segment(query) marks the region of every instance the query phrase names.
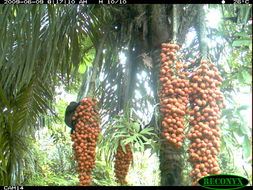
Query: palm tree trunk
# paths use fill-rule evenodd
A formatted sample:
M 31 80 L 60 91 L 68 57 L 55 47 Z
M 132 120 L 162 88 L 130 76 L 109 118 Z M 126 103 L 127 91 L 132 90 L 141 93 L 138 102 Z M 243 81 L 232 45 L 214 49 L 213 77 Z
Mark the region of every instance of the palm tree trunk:
M 173 5 L 173 39 L 174 43 L 176 43 L 178 31 L 178 5 L 174 4 Z
M 156 103 L 159 103 L 158 90 L 159 92 L 159 68 L 161 64 L 161 60 L 160 55 L 161 51 L 160 46 L 161 43 L 166 42 L 173 38 L 172 33 L 171 27 L 172 29 L 172 23 L 168 22 L 167 15 L 164 7 L 157 6 L 153 6 L 152 13 L 152 21 L 151 25 L 152 31 L 152 36 L 159 37 L 155 39 L 152 37 L 151 47 L 152 45 L 151 53 L 153 64 L 152 79 L 153 77 L 152 87 L 155 93 L 154 92 Z M 161 182 L 160 182 L 162 186 L 178 186 L 182 184 L 182 163 L 183 161 L 181 157 L 181 153 L 175 150 L 170 146 L 166 144 L 161 135 L 162 127 L 161 123 L 161 119 L 159 119 L 159 127 L 158 131 L 160 131 L 158 135 L 160 136 L 161 142 L 161 146 L 159 158 L 160 160 Z M 176 29 L 174 23 L 174 30 L 178 29 L 176 23 Z
M 89 88 L 88 84 L 89 84 L 92 73 L 91 69 L 88 66 L 87 69 L 83 76 L 82 83 L 77 96 L 77 102 L 78 102 L 86 96 Z
M 197 30 L 199 31 L 198 34 L 197 32 L 199 41 L 200 47 L 200 52 L 203 59 L 207 59 L 207 50 L 206 33 L 205 16 L 204 5 L 200 4 L 198 6 L 197 4 L 198 13 Z
M 183 160 L 179 151 L 173 149 L 171 146 L 167 145 L 160 134 L 157 134 L 160 136 L 161 142 L 161 146 L 159 159 L 160 159 L 161 182 L 161 186 L 180 186 L 182 183 L 182 170 Z M 158 103 L 159 102 L 158 93 L 157 93 L 159 89 L 158 83 L 159 77 L 160 55 L 160 48 L 156 48 L 152 53 L 152 57 L 154 64 L 152 75 L 153 80 L 152 87 L 154 91 L 156 103 Z M 159 123 L 159 131 L 163 131 L 162 130 L 161 120 Z
M 131 46 L 129 48 L 129 52 L 127 58 L 126 66 L 125 83 L 124 87 L 125 85 L 123 96 L 123 105 L 124 109 L 127 107 L 128 103 L 131 103 L 132 98 L 134 94 L 134 91 L 136 83 L 136 76 L 137 72 L 138 58 L 137 58 L 140 53 L 140 49 L 139 47 L 135 47 L 135 51 L 131 50 L 134 48 Z

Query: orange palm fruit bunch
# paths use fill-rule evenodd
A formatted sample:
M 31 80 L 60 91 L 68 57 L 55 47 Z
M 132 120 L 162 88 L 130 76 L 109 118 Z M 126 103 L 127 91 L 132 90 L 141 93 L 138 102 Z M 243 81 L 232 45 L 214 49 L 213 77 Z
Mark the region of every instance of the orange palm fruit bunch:
M 191 128 L 188 137 L 190 139 L 189 160 L 191 163 L 193 169 L 190 174 L 192 181 L 192 185 L 197 185 L 197 181 L 202 177 L 213 174 L 218 174 L 220 170 L 217 155 L 220 150 L 219 146 L 220 144 L 220 136 L 219 132 L 220 130 L 219 126 L 221 123 L 219 120 L 221 116 L 221 109 L 225 106 L 224 102 L 223 95 L 220 90 L 221 85 L 223 80 L 219 73 L 217 67 L 212 63 L 203 60 L 200 62 L 200 66 L 197 69 L 190 77 L 190 108 L 189 112 L 190 116 L 190 124 Z
M 99 124 L 99 119 L 100 119 L 98 110 L 96 105 L 98 100 L 95 98 L 86 97 L 86 98 L 80 101 L 80 105 L 76 109 L 75 113 L 72 119 L 76 121 L 75 129 L 73 134 L 71 134 L 73 145 L 72 144 L 75 154 L 75 160 L 77 161 L 78 165 L 77 169 L 76 169 L 79 173 L 80 186 L 89 186 L 92 180 L 91 173 L 92 175 L 92 170 L 95 166 L 96 147 L 98 139 L 99 134 L 101 131 Z
M 160 68 L 160 90 L 159 94 L 160 104 L 160 111 L 162 114 L 162 125 L 163 129 L 162 136 L 169 142 L 167 143 L 171 145 L 178 149 L 182 146 L 182 143 L 185 136 L 184 134 L 185 124 L 185 115 L 187 111 L 187 105 L 189 101 L 189 82 L 187 78 L 189 72 L 186 72 L 187 66 L 180 61 L 177 57 L 177 51 L 179 50 L 179 46 L 177 45 L 166 43 L 162 43 L 162 52 L 160 55 L 162 64 Z
M 119 144 L 117 148 L 117 151 L 115 155 L 114 167 L 114 171 L 116 179 L 117 179 L 116 181 L 122 185 L 127 184 L 126 178 L 129 168 L 130 165 L 133 159 L 133 154 L 129 144 L 125 145 L 125 148 L 126 152 L 124 152 L 120 144 Z

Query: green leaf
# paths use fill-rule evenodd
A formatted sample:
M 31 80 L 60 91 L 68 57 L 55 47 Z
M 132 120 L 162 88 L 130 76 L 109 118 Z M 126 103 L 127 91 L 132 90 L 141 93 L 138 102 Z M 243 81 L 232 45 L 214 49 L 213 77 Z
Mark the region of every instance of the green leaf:
M 243 78 L 246 83 L 251 83 L 252 79 L 252 77 L 247 71 L 243 70 L 242 72 Z
M 91 67 L 92 65 L 92 61 L 94 58 L 94 54 L 91 54 L 87 55 L 84 57 L 85 63 L 87 66 Z
M 143 152 L 145 151 L 145 148 L 143 143 L 140 138 L 137 137 L 136 141 L 137 139 L 136 143 L 140 144 L 139 145 L 140 151 Z
M 140 145 L 138 142 L 135 142 L 134 145 L 137 151 L 140 151 L 141 146 Z
M 246 158 L 247 158 L 251 157 L 252 153 L 252 143 L 248 136 L 244 136 L 244 140 L 242 145 L 244 154 Z
M 113 154 L 116 153 L 118 145 L 119 145 L 119 141 L 116 141 L 116 142 L 113 147 L 113 152 L 112 150 Z
M 117 131 L 112 132 L 114 133 L 114 135 L 118 134 L 122 134 L 127 136 L 128 134 L 127 135 L 127 130 L 125 129 L 121 129 L 123 130 Z
M 124 153 L 126 153 L 125 144 L 123 141 L 120 141 L 120 146 L 121 146 Z
M 78 71 L 80 74 L 84 74 L 86 70 L 86 65 L 85 64 L 81 64 L 79 67 Z
M 121 119 L 113 118 L 111 119 L 117 122 L 121 121 L 119 120 Z
M 242 33 L 244 32 L 240 33 L 235 33 L 234 36 L 238 36 L 246 38 L 250 38 L 250 35 L 246 33 Z
M 116 139 L 120 138 L 121 137 L 125 138 L 124 139 L 128 137 L 129 136 L 131 135 L 116 135 Z
M 247 135 L 251 134 L 250 128 L 245 124 L 241 124 L 243 125 L 240 125 L 240 131 L 243 133 L 241 134 Z
M 233 112 L 232 111 L 234 110 L 230 109 L 223 109 L 222 111 L 223 115 L 227 117 L 231 117 Z
M 243 74 L 244 73 L 240 72 L 238 74 L 238 79 L 240 83 L 244 83 L 245 82 L 244 79 Z
M 244 23 L 246 24 L 248 20 L 251 16 L 251 12 L 250 9 L 251 11 L 251 6 L 248 6 L 244 5 L 246 6 L 242 6 L 240 7 L 239 16 L 239 22 Z
M 132 126 L 135 130 L 135 131 L 139 132 L 140 128 L 140 124 L 139 124 L 135 122 L 131 124 L 133 125 Z
M 125 125 L 117 124 L 111 127 L 112 128 L 126 128 L 126 126 Z
M 238 111 L 250 109 L 248 108 L 251 106 L 247 105 L 243 105 L 238 108 L 237 109 Z
M 233 47 L 248 46 L 248 47 L 252 46 L 252 41 L 250 40 L 235 40 L 232 44 Z
M 135 142 L 136 140 L 136 136 L 131 136 L 127 138 L 123 140 L 122 140 L 125 145 L 130 143 L 131 142 Z
M 151 143 L 151 140 L 142 135 L 139 137 L 143 138 L 144 141 L 149 143 L 150 141 Z
M 3 105 L 9 107 L 9 103 L 4 91 L 1 86 L 0 84 L 0 99 L 3 103 Z
M 150 134 L 150 135 L 154 133 L 152 133 L 148 132 L 153 130 L 153 128 L 149 127 L 146 128 L 145 128 L 139 133 L 144 134 Z

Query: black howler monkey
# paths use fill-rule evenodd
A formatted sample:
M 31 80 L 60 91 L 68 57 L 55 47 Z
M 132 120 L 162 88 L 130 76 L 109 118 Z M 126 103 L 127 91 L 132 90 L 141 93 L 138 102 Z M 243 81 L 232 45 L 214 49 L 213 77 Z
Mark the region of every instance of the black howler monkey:
M 74 114 L 76 109 L 79 105 L 81 103 L 71 102 L 70 103 L 67 107 L 65 113 L 65 122 L 67 126 L 71 128 L 71 134 L 72 134 L 75 128 L 76 120 L 72 120 L 72 118 Z

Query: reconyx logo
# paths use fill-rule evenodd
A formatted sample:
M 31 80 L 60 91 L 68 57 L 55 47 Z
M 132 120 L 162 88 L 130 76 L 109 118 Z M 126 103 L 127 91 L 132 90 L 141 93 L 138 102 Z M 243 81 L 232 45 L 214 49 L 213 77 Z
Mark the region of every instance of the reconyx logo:
M 238 189 L 243 187 L 247 185 L 249 182 L 248 180 L 240 176 L 235 175 L 223 174 L 219 174 L 215 175 L 211 175 L 201 178 L 198 182 L 202 187 L 210 189 Z

